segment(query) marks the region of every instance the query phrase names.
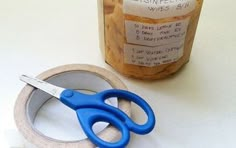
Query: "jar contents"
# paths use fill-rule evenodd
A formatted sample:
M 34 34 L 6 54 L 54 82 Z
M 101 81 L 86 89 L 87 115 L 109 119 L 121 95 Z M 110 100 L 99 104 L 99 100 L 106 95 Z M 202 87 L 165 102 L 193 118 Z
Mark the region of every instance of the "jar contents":
M 189 61 L 194 38 L 203 1 L 201 0 L 98 0 L 101 9 L 102 19 L 100 26 L 101 26 L 100 33 L 103 34 L 101 41 L 101 45 L 105 45 L 101 49 L 105 51 L 105 61 L 122 74 L 141 79 L 158 79 L 166 77 L 176 72 L 185 64 Z

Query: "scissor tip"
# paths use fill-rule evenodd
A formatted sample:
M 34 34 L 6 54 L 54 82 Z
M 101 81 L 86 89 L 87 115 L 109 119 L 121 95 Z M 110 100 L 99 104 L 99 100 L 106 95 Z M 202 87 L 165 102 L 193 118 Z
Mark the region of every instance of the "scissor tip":
M 20 80 L 25 81 L 26 78 L 30 78 L 26 75 L 25 74 L 21 75 L 19 77 Z
M 19 77 L 20 79 L 24 77 L 26 77 L 26 75 L 22 74 L 24 75 L 20 75 Z

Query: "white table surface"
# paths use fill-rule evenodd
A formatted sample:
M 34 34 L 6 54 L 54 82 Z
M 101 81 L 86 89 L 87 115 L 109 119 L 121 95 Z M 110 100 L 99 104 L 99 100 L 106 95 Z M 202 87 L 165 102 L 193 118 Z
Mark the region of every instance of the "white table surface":
M 130 90 L 144 97 L 153 108 L 156 114 L 157 120 L 157 124 L 155 129 L 151 134 L 144 136 L 133 135 L 128 148 L 135 148 L 207 148 L 211 147 L 218 148 L 236 148 L 236 142 L 236 48 L 236 33 L 235 29 L 236 23 L 235 15 L 236 11 L 235 7 L 236 3 L 234 0 L 205 0 L 194 44 L 190 63 L 186 66 L 177 74 L 170 78 L 163 80 L 148 82 L 127 78 L 115 72 L 112 68 L 105 64 L 99 49 L 98 39 L 97 12 L 97 5 L 95 0 L 86 1 L 78 0 L 65 1 L 63 0 L 6 0 L 0 0 L 0 65 L 1 69 L 0 76 L 1 95 L 0 100 L 0 147 L 4 148 L 13 147 L 27 147 L 23 139 L 20 141 L 15 125 L 13 115 L 14 104 L 18 94 L 24 85 L 19 79 L 18 76 L 24 73 L 35 76 L 46 70 L 57 66 L 74 63 L 82 63 L 91 64 L 103 67 L 113 72 L 122 80 L 123 80 Z M 134 107 L 133 114 L 133 118 L 140 119 L 144 117 Z

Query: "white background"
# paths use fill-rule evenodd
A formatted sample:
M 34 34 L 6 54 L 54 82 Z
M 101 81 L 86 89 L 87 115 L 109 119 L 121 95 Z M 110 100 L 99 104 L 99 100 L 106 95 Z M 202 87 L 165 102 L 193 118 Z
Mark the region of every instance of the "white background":
M 211 147 L 218 148 L 236 148 L 236 142 L 236 55 L 235 8 L 236 2 L 233 0 L 205 0 L 197 32 L 190 63 L 186 66 L 177 74 L 170 78 L 163 80 L 148 82 L 127 78 L 117 73 L 111 68 L 105 64 L 99 48 L 98 40 L 97 5 L 95 0 L 72 0 L 68 1 L 62 0 L 0 0 L 0 65 L 1 69 L 0 76 L 0 140 L 1 138 L 0 147 L 4 148 L 13 147 L 26 147 L 24 143 L 20 141 L 14 121 L 13 114 L 14 104 L 18 94 L 24 85 L 18 78 L 22 73 L 29 74 L 35 76 L 47 69 L 66 64 L 77 63 L 83 63 L 97 65 L 115 72 L 118 77 L 124 81 L 130 90 L 144 97 L 153 108 L 156 114 L 157 120 L 157 124 L 155 129 L 151 134 L 144 136 L 133 135 L 128 148 L 143 148 L 141 147 L 154 148 L 207 148 Z M 138 110 L 134 109 L 133 116 L 136 120 L 142 118 Z

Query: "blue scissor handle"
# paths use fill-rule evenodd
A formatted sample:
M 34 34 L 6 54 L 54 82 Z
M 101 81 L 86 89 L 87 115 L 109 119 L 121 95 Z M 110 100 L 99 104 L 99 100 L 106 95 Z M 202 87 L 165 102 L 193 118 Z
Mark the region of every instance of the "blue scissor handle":
M 84 131 L 90 140 L 96 144 L 101 147 L 112 147 L 116 148 L 124 147 L 128 143 L 129 139 L 129 131 L 140 134 L 146 134 L 150 132 L 154 128 L 155 124 L 155 117 L 153 112 L 151 108 L 146 101 L 145 102 L 142 98 L 135 94 L 124 90 L 113 89 L 104 91 L 93 95 L 89 95 L 77 92 L 76 91 L 68 89 L 62 92 L 60 100 L 66 105 L 71 108 L 75 110 L 82 126 Z M 135 103 L 143 109 L 147 115 L 147 122 L 141 126 L 137 124 L 123 112 L 119 109 L 109 105 L 105 103 L 105 100 L 110 98 L 115 97 L 131 101 Z M 101 121 L 110 123 L 114 126 L 121 131 L 122 137 L 119 142 L 113 143 L 109 143 L 102 140 L 97 137 L 92 131 L 92 127 L 95 123 Z
M 120 110 L 116 108 L 110 108 L 109 111 L 114 113 L 121 117 L 121 121 L 123 117 L 123 119 L 129 130 L 135 133 L 140 134 L 146 134 L 150 132 L 151 132 L 155 125 L 155 116 L 153 111 L 148 103 L 143 99 L 139 96 L 133 93 L 128 91 L 115 89 L 110 89 L 112 90 L 107 90 L 97 94 L 97 96 L 101 96 L 98 98 L 101 98 L 103 102 L 107 99 L 111 98 L 112 97 L 116 97 L 130 101 L 136 104 L 142 108 L 148 117 L 146 123 L 142 125 L 140 125 L 136 123 L 124 113 Z
M 130 133 L 125 124 L 114 116 L 114 115 L 106 111 L 104 111 L 100 109 L 86 108 L 81 108 L 83 109 L 78 109 L 76 112 L 81 125 L 85 133 L 92 142 L 96 145 L 102 148 L 123 148 L 128 144 L 130 137 Z M 120 131 L 122 136 L 120 140 L 116 142 L 112 143 L 108 142 L 105 141 L 100 138 L 93 132 L 92 127 L 96 122 L 107 122 L 114 126 L 115 127 Z

